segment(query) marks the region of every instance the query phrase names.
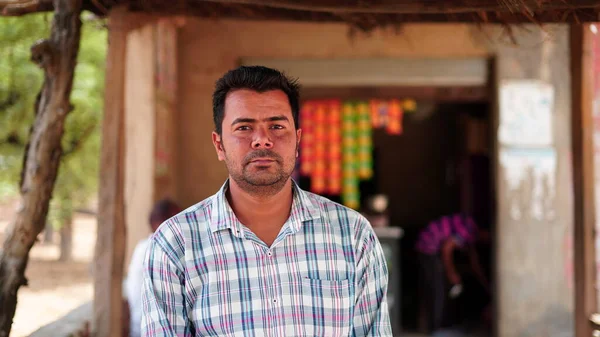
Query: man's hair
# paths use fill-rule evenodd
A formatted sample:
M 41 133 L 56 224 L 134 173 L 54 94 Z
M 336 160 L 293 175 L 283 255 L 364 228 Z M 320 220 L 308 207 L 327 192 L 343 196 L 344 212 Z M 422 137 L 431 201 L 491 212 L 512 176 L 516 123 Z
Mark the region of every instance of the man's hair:
M 160 224 L 171 217 L 175 215 L 180 211 L 180 207 L 174 202 L 168 199 L 162 199 L 157 202 L 153 207 L 149 217 L 149 224 L 151 225 L 156 223 Z
M 286 76 L 283 72 L 262 66 L 242 66 L 228 72 L 216 82 L 215 89 L 213 96 L 213 117 L 216 133 L 222 135 L 222 123 L 224 118 L 225 102 L 228 93 L 240 89 L 247 89 L 261 93 L 273 90 L 281 90 L 287 95 L 294 121 L 295 127 L 298 128 L 299 100 L 299 91 L 300 87 L 296 79 L 292 79 Z

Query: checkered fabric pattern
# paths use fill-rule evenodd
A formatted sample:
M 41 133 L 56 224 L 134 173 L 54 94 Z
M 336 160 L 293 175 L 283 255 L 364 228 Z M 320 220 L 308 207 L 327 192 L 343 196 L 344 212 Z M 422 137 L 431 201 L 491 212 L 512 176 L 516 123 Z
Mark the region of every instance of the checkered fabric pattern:
M 392 336 L 386 297 L 388 272 L 383 251 L 368 221 L 357 212 L 301 189 L 293 183 L 294 195 L 290 217 L 271 246 L 267 246 L 236 218 L 224 195 L 228 185 L 227 181 L 217 194 L 191 207 L 165 222 L 153 236 L 147 252 L 142 293 L 143 303 L 142 336 Z

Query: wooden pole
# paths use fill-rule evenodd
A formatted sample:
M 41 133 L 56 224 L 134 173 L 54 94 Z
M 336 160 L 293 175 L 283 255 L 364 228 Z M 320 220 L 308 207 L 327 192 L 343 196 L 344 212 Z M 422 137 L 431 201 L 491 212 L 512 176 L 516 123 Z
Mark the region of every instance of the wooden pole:
M 116 337 L 121 336 L 122 296 L 122 285 L 126 239 L 124 199 L 124 146 L 125 142 L 124 127 L 124 100 L 126 40 L 128 30 L 126 9 L 120 7 L 111 11 L 108 18 L 108 50 L 106 63 L 105 88 L 105 99 L 100 170 L 98 228 L 94 264 L 94 302 L 93 325 L 96 337 Z
M 156 73 L 155 93 L 156 97 L 155 148 L 154 159 L 155 163 L 154 182 L 154 193 L 153 202 L 163 198 L 170 198 L 175 200 L 177 195 L 177 182 L 176 178 L 177 166 L 177 148 L 176 144 L 177 126 L 177 55 L 177 21 L 172 19 L 163 19 L 156 23 Z
M 593 76 L 592 37 L 589 25 L 571 25 L 571 32 L 572 104 L 572 145 L 574 196 L 574 245 L 575 289 L 575 328 L 577 337 L 587 337 L 592 336 L 592 329 L 588 318 L 597 310 L 595 282 L 595 189 L 594 158 L 594 126 L 592 106 L 593 98 Z

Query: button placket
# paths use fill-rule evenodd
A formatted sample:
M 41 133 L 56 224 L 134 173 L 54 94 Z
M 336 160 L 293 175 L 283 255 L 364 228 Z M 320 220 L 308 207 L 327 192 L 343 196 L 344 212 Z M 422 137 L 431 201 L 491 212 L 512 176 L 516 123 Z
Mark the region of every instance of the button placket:
M 268 273 L 268 278 L 267 283 L 268 293 L 268 298 L 267 302 L 270 309 L 271 332 L 274 337 L 276 331 L 276 327 L 278 322 L 275 319 L 279 302 L 279 300 L 277 299 L 275 279 L 276 281 L 276 273 L 275 262 L 273 258 L 273 250 L 270 248 L 266 250 L 265 258 L 266 266 Z

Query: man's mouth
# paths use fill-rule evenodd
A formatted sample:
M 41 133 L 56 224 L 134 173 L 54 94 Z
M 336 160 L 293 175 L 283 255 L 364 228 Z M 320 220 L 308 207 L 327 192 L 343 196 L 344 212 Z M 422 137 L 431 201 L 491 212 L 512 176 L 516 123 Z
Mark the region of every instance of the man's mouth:
M 274 162 L 277 160 L 270 158 L 256 158 L 258 159 L 254 159 L 250 162 L 252 163 L 260 165 L 266 165 Z

